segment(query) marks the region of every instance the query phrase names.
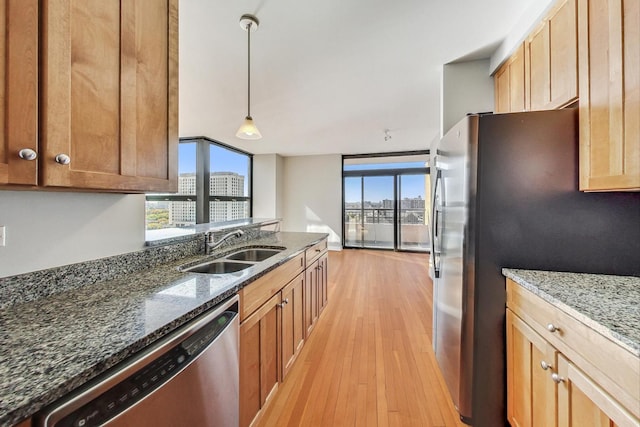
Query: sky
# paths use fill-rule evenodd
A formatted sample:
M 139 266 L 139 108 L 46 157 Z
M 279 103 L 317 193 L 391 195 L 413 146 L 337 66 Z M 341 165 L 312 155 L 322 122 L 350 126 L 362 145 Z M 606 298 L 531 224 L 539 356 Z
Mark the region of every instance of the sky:
M 211 145 L 210 151 L 211 155 L 210 160 L 210 169 L 213 171 L 223 171 L 234 172 L 247 177 L 248 165 L 248 160 L 247 156 L 213 145 Z M 181 143 L 179 146 L 179 173 L 195 172 L 196 162 L 195 163 L 196 151 L 196 143 Z
M 364 200 L 374 202 L 380 201 L 386 199 L 393 199 L 393 176 L 383 176 L 381 177 L 364 177 Z M 425 194 L 425 179 L 424 175 L 406 175 L 400 177 L 401 183 L 401 190 L 400 199 L 409 198 L 417 198 L 419 195 L 422 199 L 426 199 Z M 348 177 L 345 182 L 345 202 L 361 202 L 361 177 Z
M 383 176 L 379 177 L 364 177 L 364 201 L 369 201 L 374 202 L 386 199 L 393 199 L 393 176 Z M 401 185 L 401 194 L 399 194 L 399 199 L 420 197 L 425 200 L 425 179 L 424 175 L 406 175 L 400 177 Z M 424 167 L 424 163 L 416 162 L 409 162 L 405 163 L 386 163 L 345 165 L 344 170 L 367 170 L 390 169 L 417 168 Z M 360 202 L 362 197 L 361 190 L 361 177 L 349 177 L 345 182 L 345 202 Z

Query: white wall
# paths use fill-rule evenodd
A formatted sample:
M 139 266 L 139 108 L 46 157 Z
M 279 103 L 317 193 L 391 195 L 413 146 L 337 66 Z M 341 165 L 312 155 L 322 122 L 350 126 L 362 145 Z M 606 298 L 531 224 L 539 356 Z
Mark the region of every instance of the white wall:
M 101 194 L 27 191 L 1 191 L 0 192 L 0 225 L 6 226 L 6 247 L 0 247 L 0 278 L 32 271 L 100 258 L 142 249 L 144 245 L 145 219 L 144 195 Z
M 494 111 L 494 88 L 493 81 L 489 71 L 490 63 L 489 59 L 447 64 L 443 65 L 442 86 L 442 108 L 441 135 L 443 135 L 454 125 L 468 113 Z
M 254 155 L 253 160 L 252 193 L 253 213 L 253 217 L 262 218 L 267 218 L 276 217 L 277 178 L 276 154 L 264 154 L 262 155 Z
M 324 232 L 329 233 L 329 249 L 341 250 L 342 234 L 342 161 L 340 155 L 323 155 L 321 156 L 301 156 L 284 158 L 284 188 L 283 231 L 313 232 Z
M 553 6 L 554 0 L 533 0 L 530 5 L 498 48 L 491 57 L 490 64 L 490 73 L 495 72 L 500 65 L 512 54 L 515 49 L 525 38 L 540 21 L 541 17 Z

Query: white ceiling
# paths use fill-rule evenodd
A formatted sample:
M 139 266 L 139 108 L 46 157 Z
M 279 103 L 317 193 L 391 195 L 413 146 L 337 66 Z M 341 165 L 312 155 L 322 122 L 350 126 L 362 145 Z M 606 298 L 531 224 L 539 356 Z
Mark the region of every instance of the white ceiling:
M 292 155 L 366 153 L 424 149 L 440 133 L 440 82 L 442 65 L 464 57 L 488 57 L 492 51 L 511 30 L 533 0 L 180 0 L 180 136 L 206 136 L 256 154 L 273 153 Z M 234 136 L 246 113 L 246 32 L 239 27 L 239 17 L 245 13 L 252 13 L 260 19 L 259 31 L 252 33 L 251 72 L 252 93 L 251 113 L 263 136 L 262 140 L 244 141 Z M 392 138 L 385 143 L 383 129 L 389 129 Z

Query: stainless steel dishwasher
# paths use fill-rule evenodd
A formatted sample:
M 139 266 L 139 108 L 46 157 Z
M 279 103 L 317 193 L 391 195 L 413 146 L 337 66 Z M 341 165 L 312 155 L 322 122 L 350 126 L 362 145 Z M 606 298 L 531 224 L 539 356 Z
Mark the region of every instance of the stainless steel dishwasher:
M 239 423 L 239 334 L 238 297 L 235 296 L 180 328 L 139 354 L 119 364 L 68 398 L 61 400 L 42 412 L 37 418 L 40 426 L 70 427 L 109 426 L 152 426 L 237 427 Z

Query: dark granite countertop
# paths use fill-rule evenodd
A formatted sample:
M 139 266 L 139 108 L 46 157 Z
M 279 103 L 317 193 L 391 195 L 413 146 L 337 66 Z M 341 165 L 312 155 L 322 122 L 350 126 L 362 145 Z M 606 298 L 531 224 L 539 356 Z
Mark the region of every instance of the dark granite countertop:
M 276 233 L 269 236 L 227 247 L 217 257 L 247 246 L 269 247 L 274 246 L 286 248 L 278 254 L 239 272 L 221 275 L 190 274 L 179 271 L 177 267 L 215 256 L 192 255 L 117 278 L 63 291 L 0 309 L 0 426 L 12 425 L 29 416 L 197 316 L 238 292 L 242 288 L 328 235 L 321 233 Z
M 577 273 L 508 269 L 502 269 L 504 275 L 579 321 L 615 342 L 640 358 L 640 277 Z

